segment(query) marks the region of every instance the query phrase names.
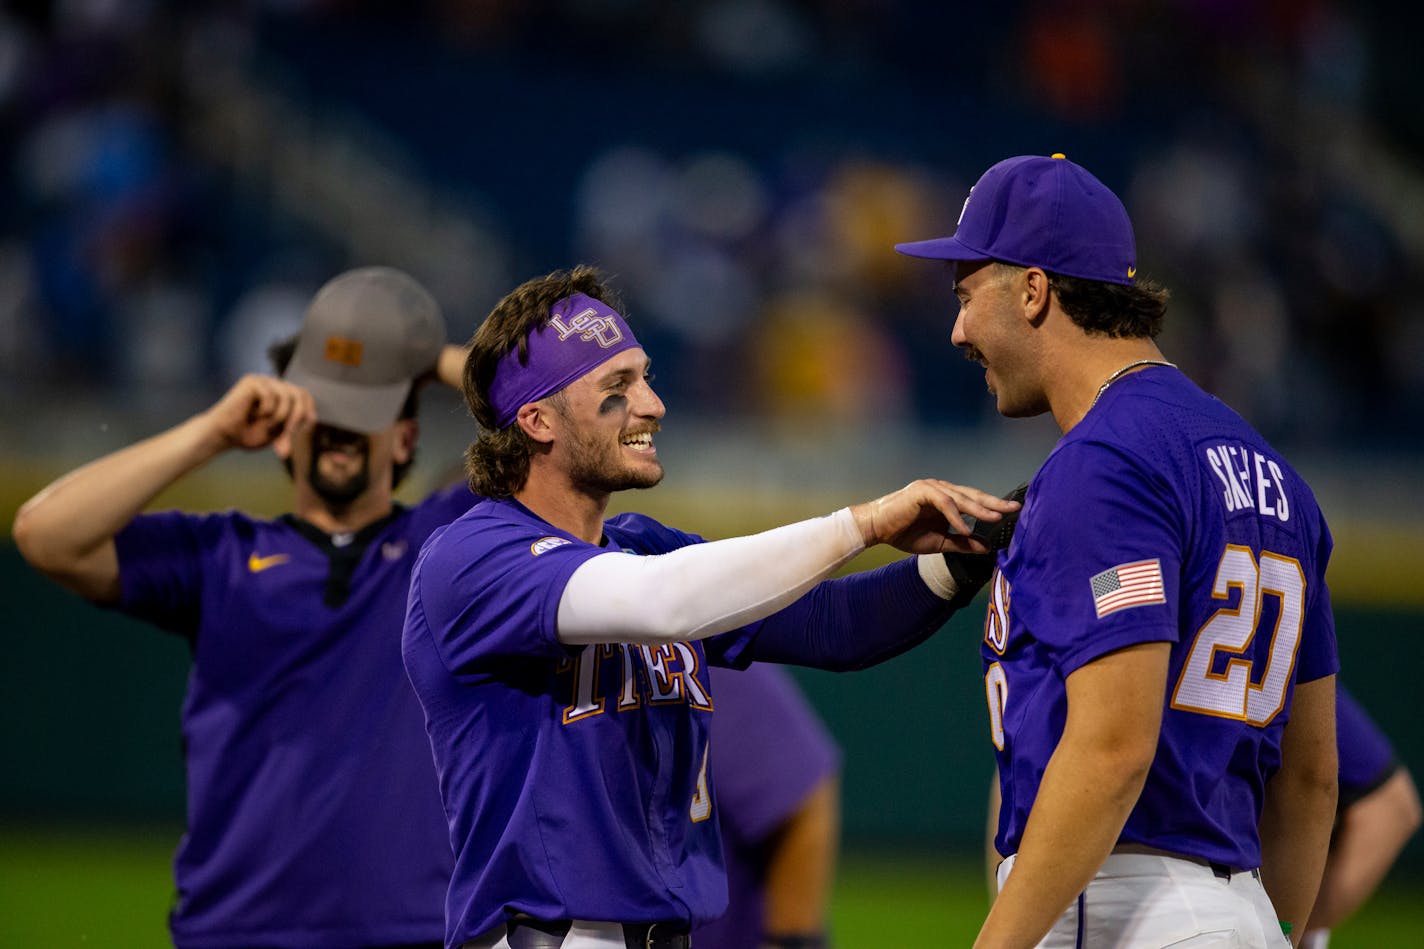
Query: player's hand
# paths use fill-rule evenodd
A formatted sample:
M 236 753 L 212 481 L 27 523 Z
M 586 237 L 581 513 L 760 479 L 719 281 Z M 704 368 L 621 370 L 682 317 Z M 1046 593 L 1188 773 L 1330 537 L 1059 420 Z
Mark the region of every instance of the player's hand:
M 279 456 L 284 458 L 290 455 L 292 435 L 301 427 L 316 422 L 315 401 L 306 389 L 274 377 L 250 374 L 244 376 L 214 405 L 204 413 L 204 420 L 226 447 L 253 450 L 272 445 Z
M 885 543 L 907 552 L 920 554 L 949 552 L 968 553 L 987 553 L 991 548 L 979 537 L 974 535 L 965 515 L 983 522 L 998 522 L 1005 514 L 1019 510 L 1019 503 L 998 497 L 978 489 L 935 479 L 922 479 L 884 497 L 850 508 L 867 546 Z
M 987 543 L 990 553 L 974 554 L 946 552 L 943 556 L 956 587 L 956 595 L 951 599 L 956 608 L 966 605 L 991 578 L 997 562 L 996 552 L 1009 547 L 1021 509 L 1007 513 L 996 523 L 975 520 L 971 534 Z M 1004 496 L 1006 500 L 1022 503 L 1026 497 L 1027 481 Z
M 436 364 L 431 373 L 433 378 L 459 391 L 463 389 L 463 375 L 470 348 L 464 345 L 445 344 L 439 355 Z

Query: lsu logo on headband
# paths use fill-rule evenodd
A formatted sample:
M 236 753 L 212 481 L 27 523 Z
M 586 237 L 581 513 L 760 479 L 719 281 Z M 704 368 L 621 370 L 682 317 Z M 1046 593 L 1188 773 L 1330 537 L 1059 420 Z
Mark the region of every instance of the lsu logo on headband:
M 576 314 L 566 319 L 564 314 L 554 313 L 548 323 L 558 334 L 560 343 L 567 340 L 571 336 L 577 333 L 580 339 L 586 342 L 596 342 L 603 350 L 612 347 L 624 338 L 616 320 L 612 316 L 601 314 L 595 306 L 588 306 Z
M 622 351 L 640 346 L 631 329 L 616 311 L 602 302 L 579 292 L 556 301 L 551 307 L 547 321 L 529 332 L 527 339 L 527 360 L 520 361 L 518 346 L 503 355 L 497 365 L 489 390 L 489 404 L 496 414 L 496 427 L 503 429 L 513 422 L 521 406 L 553 394 Z

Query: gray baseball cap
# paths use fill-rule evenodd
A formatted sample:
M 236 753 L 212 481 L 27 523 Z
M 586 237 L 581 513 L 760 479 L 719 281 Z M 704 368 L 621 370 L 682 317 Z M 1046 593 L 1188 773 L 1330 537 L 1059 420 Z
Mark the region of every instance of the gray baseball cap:
M 416 378 L 434 368 L 447 335 L 440 307 L 428 291 L 406 273 L 389 267 L 367 267 L 344 272 L 326 283 L 308 305 L 294 353 L 283 378 L 312 392 L 320 422 L 366 435 L 394 424 Z

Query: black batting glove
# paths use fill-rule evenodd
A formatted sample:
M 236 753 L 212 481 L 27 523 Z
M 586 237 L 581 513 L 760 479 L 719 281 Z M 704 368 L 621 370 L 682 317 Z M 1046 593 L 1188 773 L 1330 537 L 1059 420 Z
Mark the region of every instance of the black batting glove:
M 1020 510 L 1004 514 L 999 521 L 991 522 L 968 518 L 972 523 L 971 535 L 982 539 L 990 548 L 990 553 L 983 554 L 943 553 L 946 563 L 956 585 L 956 593 L 950 603 L 956 610 L 968 604 L 992 576 L 996 563 L 997 552 L 1009 546 L 1021 508 Z M 1003 497 L 1023 504 L 1029 482 L 1025 482 Z

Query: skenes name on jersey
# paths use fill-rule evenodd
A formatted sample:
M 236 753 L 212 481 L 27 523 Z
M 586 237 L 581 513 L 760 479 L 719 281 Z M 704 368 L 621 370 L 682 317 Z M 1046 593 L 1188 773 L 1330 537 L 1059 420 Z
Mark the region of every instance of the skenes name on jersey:
M 1259 514 L 1276 517 L 1282 522 L 1288 521 L 1290 516 L 1290 503 L 1285 488 L 1284 474 L 1276 460 L 1244 445 L 1221 443 L 1204 448 L 1205 461 L 1224 488 L 1222 496 L 1228 512 L 1233 513 L 1245 510 L 1256 510 Z

